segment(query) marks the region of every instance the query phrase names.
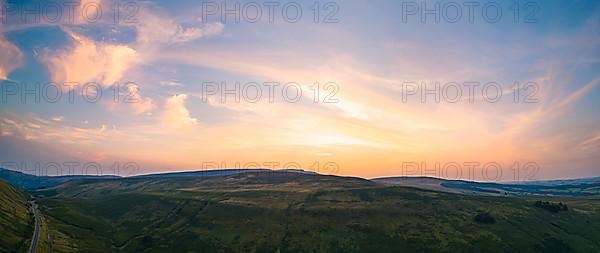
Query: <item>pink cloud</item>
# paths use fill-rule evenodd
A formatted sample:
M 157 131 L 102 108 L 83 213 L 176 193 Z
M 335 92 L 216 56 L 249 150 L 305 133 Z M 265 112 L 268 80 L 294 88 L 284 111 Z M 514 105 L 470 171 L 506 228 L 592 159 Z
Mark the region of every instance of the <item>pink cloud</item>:
M 103 85 L 109 86 L 123 79 L 124 75 L 129 68 L 137 62 L 137 51 L 125 45 L 96 42 L 74 32 L 66 31 L 74 43 L 70 48 L 53 52 L 48 51 L 42 54 L 41 60 L 46 63 L 51 75 L 52 80 L 59 83 L 70 82 L 77 82 L 81 84 L 92 82 L 96 82 Z
M 0 55 L 0 79 L 7 79 L 10 72 L 21 66 L 23 62 L 23 53 L 15 45 L 10 42 L 1 34 L 0 35 L 0 52 L 2 52 Z M 2 31 L 2 27 L 0 27 L 0 34 Z
M 191 117 L 189 110 L 185 106 L 185 102 L 187 99 L 187 94 L 178 94 L 180 95 L 175 95 L 167 99 L 162 117 L 162 121 L 164 126 L 170 129 L 187 129 L 196 124 L 198 119 Z

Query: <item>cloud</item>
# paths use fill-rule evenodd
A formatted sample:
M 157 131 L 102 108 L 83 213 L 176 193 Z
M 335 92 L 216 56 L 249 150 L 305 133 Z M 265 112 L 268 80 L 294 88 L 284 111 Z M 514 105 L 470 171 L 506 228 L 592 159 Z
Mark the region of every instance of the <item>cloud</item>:
M 156 109 L 156 104 L 154 100 L 150 97 L 144 96 L 140 93 L 139 85 L 136 83 L 126 83 L 119 88 L 125 90 L 122 95 L 122 97 L 118 102 L 112 101 L 106 101 L 105 105 L 106 105 L 108 109 L 114 113 L 121 112 L 125 109 L 131 110 L 138 115 L 144 114 L 151 117 L 153 109 Z
M 54 121 L 62 121 L 64 120 L 64 116 L 57 116 L 50 118 Z
M 69 49 L 54 52 L 46 51 L 41 56 L 41 60 L 46 63 L 51 75 L 52 80 L 59 83 L 70 82 L 76 82 L 81 83 L 96 82 L 103 85 L 109 86 L 121 80 L 124 74 L 137 60 L 137 54 L 135 50 L 125 45 L 96 42 L 74 32 L 65 30 L 74 43 Z
M 23 64 L 23 54 L 18 47 L 13 44 L 4 36 L 3 31 L 3 26 L 4 25 L 0 24 L 0 53 L 1 51 L 0 58 L 0 80 L 6 80 L 11 72 Z M 0 1 L 0 4 L 2 4 L 2 1 Z
M 154 109 L 155 107 L 154 101 L 151 98 L 147 97 L 142 97 L 139 92 L 139 86 L 136 84 L 132 84 L 134 85 L 130 85 L 126 86 L 128 90 L 129 94 L 131 94 L 130 101 L 133 101 L 132 105 L 136 113 L 139 114 L 145 113 L 150 111 Z
M 137 41 L 141 46 L 145 46 L 166 43 L 181 43 L 191 41 L 203 37 L 218 34 L 224 29 L 224 24 L 220 23 L 210 23 L 200 27 L 188 26 L 186 27 L 172 19 L 166 18 L 166 15 L 162 15 L 150 9 L 150 6 L 143 5 L 138 14 L 139 18 L 138 19 L 143 21 L 134 25 L 137 31 Z
M 90 24 L 114 23 L 114 16 L 111 12 L 115 0 L 82 0 L 78 2 L 71 0 L 53 0 L 52 2 L 44 3 L 41 1 L 26 1 L 19 8 L 26 8 L 37 12 L 38 16 L 35 19 L 32 14 L 24 21 L 20 12 L 8 14 L 5 9 L 0 13 L 0 17 L 6 26 L 6 31 L 12 31 L 23 30 L 35 27 L 72 26 L 78 26 Z M 0 0 L 0 4 L 4 9 L 6 1 Z M 51 4 L 59 8 L 48 7 L 44 4 Z M 18 1 L 9 1 L 10 3 L 19 5 Z
M 600 77 L 597 77 L 580 88 L 571 94 L 551 109 L 557 111 L 562 109 L 566 107 L 570 107 L 571 106 L 578 101 L 597 86 L 600 82 Z
M 600 131 L 593 136 L 579 143 L 578 146 L 579 146 L 584 149 L 590 149 L 594 147 L 594 146 L 598 146 L 599 143 L 600 145 Z
M 22 65 L 22 59 L 23 55 L 19 49 L 14 45 L 7 40 L 4 36 L 0 35 L 0 52 L 3 52 L 0 55 L 0 79 L 6 80 L 10 72 Z
M 164 110 L 162 118 L 163 125 L 170 129 L 187 129 L 196 124 L 198 119 L 191 117 L 189 110 L 185 106 L 185 102 L 187 98 L 187 94 L 178 94 L 180 95 L 175 95 L 167 99 Z
M 2 120 L 0 123 L 0 132 L 2 136 L 13 136 L 20 139 L 28 141 L 35 141 L 55 143 L 63 143 L 96 144 L 106 139 L 109 133 L 105 125 L 89 128 L 83 128 L 66 124 L 63 120 L 62 116 L 57 118 L 55 117 L 48 120 L 37 117 L 23 116 L 12 113 L 0 114 Z
M 117 82 L 123 83 L 128 82 L 139 82 L 143 77 L 135 76 L 134 70 L 144 64 L 152 63 L 155 59 L 154 55 L 160 54 L 162 47 L 172 43 L 181 43 L 220 33 L 225 26 L 221 23 L 204 24 L 198 27 L 194 26 L 184 26 L 166 15 L 162 15 L 158 9 L 153 9 L 153 3 L 140 3 L 135 18 L 144 22 L 132 23 L 123 23 L 119 25 L 130 26 L 137 32 L 136 40 L 130 43 L 122 44 L 94 40 L 91 36 L 87 36 L 85 29 L 75 30 L 82 27 L 86 22 L 79 22 L 77 27 L 61 27 L 71 40 L 73 44 L 65 49 L 57 50 L 46 49 L 40 54 L 39 58 L 48 68 L 51 80 L 58 83 L 73 82 L 82 84 L 90 82 L 95 82 L 105 86 L 110 86 Z M 132 105 L 137 115 L 148 112 L 156 108 L 153 100 L 149 98 L 143 98 L 137 93 L 131 98 L 138 101 Z M 77 11 L 81 17 L 85 4 L 100 5 L 104 8 L 110 3 L 106 1 L 82 0 Z M 128 73 L 134 75 L 125 77 Z M 174 82 L 167 85 L 176 85 Z M 88 10 L 87 15 L 92 15 Z M 100 25 L 106 24 L 100 21 Z
M 74 20 L 64 18 L 55 23 L 40 22 L 36 23 L 9 22 L 6 28 L 11 31 L 44 26 L 58 26 L 66 32 L 73 44 L 68 48 L 54 51 L 47 48 L 40 56 L 40 60 L 47 65 L 52 81 L 59 82 L 76 82 L 80 83 L 95 82 L 109 86 L 116 82 L 121 80 L 126 72 L 143 63 L 147 63 L 153 59 L 155 54 L 160 53 L 161 46 L 173 43 L 182 43 L 221 33 L 225 27 L 221 22 L 197 25 L 193 24 L 185 25 L 179 23 L 168 15 L 161 12 L 159 8 L 154 8 L 155 4 L 147 2 L 141 2 L 136 5 L 139 9 L 135 14 L 135 18 L 141 21 L 134 23 L 120 23 L 116 26 L 130 26 L 136 31 L 136 42 L 125 44 L 117 44 L 95 41 L 83 32 L 75 32 L 92 24 L 84 18 L 93 20 L 96 15 L 102 15 L 95 10 L 108 10 L 114 1 L 98 0 L 81 0 L 74 9 Z M 0 35 L 0 49 L 3 53 L 0 57 L 0 78 L 6 79 L 9 72 L 21 65 L 22 53 L 13 45 Z M 94 25 L 115 27 L 112 15 L 105 15 Z M 0 32 L 4 31 L 0 25 Z
M 102 16 L 102 9 L 106 9 L 107 5 L 102 5 L 107 2 L 100 0 L 81 0 L 79 4 L 75 10 L 76 11 L 75 16 L 77 19 L 76 21 L 79 23 L 87 22 L 86 19 L 92 20 L 96 19 L 97 16 L 100 17 Z
M 184 86 L 178 81 L 180 80 L 172 79 L 171 80 L 165 81 L 161 81 L 160 84 L 161 86 L 170 87 L 180 87 Z
M 207 25 L 203 28 L 197 28 L 193 27 L 189 28 L 183 28 L 179 25 L 175 31 L 175 32 L 171 38 L 171 42 L 185 42 L 197 39 L 206 36 L 214 35 L 219 33 L 223 30 L 224 26 L 222 23 L 212 23 Z

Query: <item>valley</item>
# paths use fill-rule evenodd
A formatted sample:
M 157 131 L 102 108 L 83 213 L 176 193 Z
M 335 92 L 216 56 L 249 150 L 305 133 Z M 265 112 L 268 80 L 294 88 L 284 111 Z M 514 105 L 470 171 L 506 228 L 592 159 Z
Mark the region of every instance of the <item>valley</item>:
M 455 193 L 402 186 L 391 186 L 360 178 L 330 176 L 298 173 L 253 171 L 222 176 L 148 177 L 109 179 L 74 179 L 51 188 L 32 191 L 48 224 L 52 252 L 392 252 L 593 252 L 600 249 L 600 198 L 596 196 L 493 196 Z M 568 211 L 554 213 L 536 206 L 535 202 L 542 200 L 568 205 Z M 489 217 L 484 221 L 475 217 Z

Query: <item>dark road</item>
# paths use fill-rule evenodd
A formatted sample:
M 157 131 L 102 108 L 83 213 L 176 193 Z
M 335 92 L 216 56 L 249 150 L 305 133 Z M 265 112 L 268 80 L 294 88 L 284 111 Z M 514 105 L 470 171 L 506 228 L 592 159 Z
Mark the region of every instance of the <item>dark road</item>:
M 34 213 L 35 219 L 35 229 L 32 241 L 29 252 L 31 253 L 35 253 L 37 248 L 39 237 L 41 227 L 40 222 L 39 214 L 37 208 L 37 204 L 33 201 L 31 202 L 32 206 L 31 207 Z

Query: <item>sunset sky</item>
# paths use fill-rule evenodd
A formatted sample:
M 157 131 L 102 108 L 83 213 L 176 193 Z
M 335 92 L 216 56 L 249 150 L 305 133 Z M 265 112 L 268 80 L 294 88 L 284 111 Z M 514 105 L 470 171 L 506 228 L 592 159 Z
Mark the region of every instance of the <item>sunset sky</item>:
M 517 23 L 510 5 L 516 1 L 501 1 L 502 15 L 496 23 L 487 22 L 481 14 L 481 6 L 475 9 L 474 21 L 470 23 L 465 14 L 459 22 L 435 21 L 432 15 L 422 23 L 420 14 L 404 17 L 402 1 L 334 1 L 337 7 L 325 8 L 327 2 L 319 2 L 318 22 L 314 21 L 313 1 L 298 1 L 303 14 L 297 23 L 288 22 L 281 13 L 286 1 L 275 7 L 272 23 L 264 12 L 258 22 L 236 21 L 234 16 L 207 15 L 201 1 L 135 1 L 135 24 L 123 20 L 131 10 L 120 6 L 119 22 L 114 21 L 114 1 L 82 0 L 71 21 L 64 15 L 59 22 L 35 21 L 33 14 L 22 21 L 20 10 L 3 8 L 0 30 L 0 78 L 2 82 L 0 113 L 0 161 L 4 163 L 25 163 L 29 174 L 35 163 L 95 162 L 102 165 L 104 174 L 110 174 L 109 164 L 134 162 L 141 168 L 136 174 L 203 169 L 208 164 L 225 164 L 220 168 L 235 168 L 237 164 L 264 163 L 297 164 L 304 169 L 340 175 L 371 177 L 402 175 L 407 163 L 425 163 L 431 171 L 435 164 L 498 163 L 502 169 L 501 181 L 515 180 L 511 165 L 537 164 L 540 168 L 528 179 L 578 178 L 600 175 L 600 1 L 534 1 L 539 10 L 523 22 L 532 9 L 525 9 L 527 1 L 517 1 L 521 10 Z M 456 104 L 446 101 L 434 102 L 432 94 L 422 103 L 420 93 L 403 102 L 403 83 L 419 83 L 432 87 L 436 84 L 476 82 L 484 84 L 495 82 L 502 87 L 502 98 L 497 102 L 486 101 L 477 89 L 472 103 L 465 95 Z M 224 83 L 233 88 L 235 84 L 279 82 L 270 101 L 266 88 L 258 102 L 235 101 L 234 96 L 207 95 L 207 83 Z M 75 90 L 74 103 L 69 102 L 67 88 L 57 103 L 36 100 L 31 94 L 22 102 L 23 84 L 39 84 L 39 92 L 51 82 L 83 84 Z M 90 82 L 99 83 L 103 93 L 99 102 L 87 102 L 81 97 L 82 86 Z M 296 83 L 303 89 L 298 102 L 287 101 L 281 96 L 283 84 Z M 94 24 L 82 17 L 83 6 L 91 1 L 101 7 L 101 18 Z M 522 102 L 532 90 L 520 89 L 517 103 L 514 99 L 514 82 L 533 83 L 539 88 L 530 98 L 538 102 Z M 119 103 L 114 101 L 113 83 L 120 83 Z M 243 6 L 251 1 L 227 1 L 228 7 Z M 22 89 L 14 95 L 5 88 L 15 83 Z M 31 6 L 49 1 L 19 1 Z M 123 103 L 128 93 L 137 103 Z M 521 180 L 532 170 L 522 170 L 517 180 Z M 326 163 L 337 163 L 338 169 L 324 168 Z M 315 82 L 319 83 L 319 96 L 315 102 Z M 334 90 L 339 88 L 326 104 L 325 97 Z M 473 179 L 482 180 L 481 171 Z M 45 14 L 54 16 L 50 7 Z M 325 89 L 326 82 L 335 85 Z M 468 178 L 465 170 L 460 178 Z

